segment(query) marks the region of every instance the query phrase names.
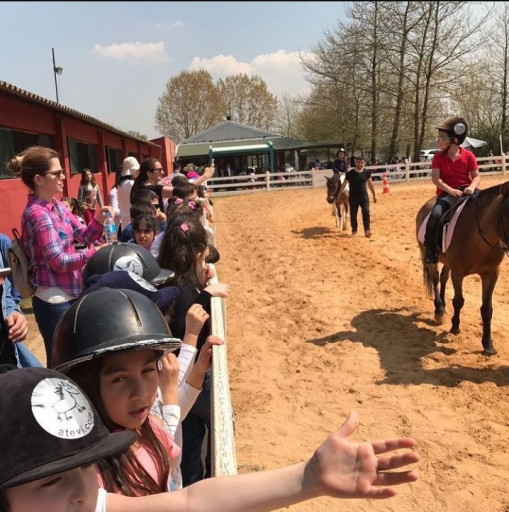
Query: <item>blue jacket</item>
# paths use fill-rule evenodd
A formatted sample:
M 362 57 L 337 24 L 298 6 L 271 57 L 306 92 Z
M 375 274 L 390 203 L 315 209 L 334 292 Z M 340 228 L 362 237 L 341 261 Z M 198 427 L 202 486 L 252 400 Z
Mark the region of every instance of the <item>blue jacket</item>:
M 4 319 L 9 315 L 15 311 L 21 312 L 19 305 L 22 299 L 17 289 L 12 282 L 12 275 L 9 275 L 3 284 L 3 294 L 1 298 L 2 311 Z M 11 245 L 11 240 L 5 235 L 0 233 L 0 268 L 9 267 L 8 249 Z

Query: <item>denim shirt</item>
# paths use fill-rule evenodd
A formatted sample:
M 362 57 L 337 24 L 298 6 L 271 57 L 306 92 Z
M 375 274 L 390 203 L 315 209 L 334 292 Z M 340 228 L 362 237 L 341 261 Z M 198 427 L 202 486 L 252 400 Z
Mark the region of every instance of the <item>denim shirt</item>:
M 2 311 L 4 320 L 5 318 L 15 311 L 20 312 L 19 304 L 22 298 L 12 281 L 12 275 L 9 275 L 7 279 L 4 280 L 3 287 L 3 294 L 1 298 Z M 11 240 L 4 234 L 0 233 L 0 268 L 9 267 L 8 249 L 11 245 Z

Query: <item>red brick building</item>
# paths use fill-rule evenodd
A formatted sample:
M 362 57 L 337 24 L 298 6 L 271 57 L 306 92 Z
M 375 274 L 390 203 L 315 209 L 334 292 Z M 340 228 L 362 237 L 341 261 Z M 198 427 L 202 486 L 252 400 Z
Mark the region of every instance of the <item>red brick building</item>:
M 20 219 L 26 203 L 28 190 L 20 178 L 11 176 L 5 165 L 10 158 L 27 147 L 34 145 L 41 145 L 53 148 L 60 153 L 62 166 L 66 173 L 64 195 L 76 198 L 81 176 L 81 169 L 88 168 L 92 170 L 106 202 L 108 201 L 108 192 L 115 182 L 115 172 L 122 164 L 123 159 L 128 156 L 134 156 L 140 161 L 148 157 L 159 158 L 167 173 L 172 173 L 175 156 L 175 143 L 170 139 L 163 137 L 149 141 L 137 138 L 90 116 L 18 88 L 0 80 L 0 231 L 11 238 L 11 229 L 15 227 L 20 228 Z

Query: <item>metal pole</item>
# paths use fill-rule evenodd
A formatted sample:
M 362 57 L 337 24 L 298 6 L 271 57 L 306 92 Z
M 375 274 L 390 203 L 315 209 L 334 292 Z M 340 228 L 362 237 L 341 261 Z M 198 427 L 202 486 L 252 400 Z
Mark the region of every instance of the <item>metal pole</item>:
M 52 48 L 53 65 L 54 77 L 55 83 L 56 97 L 56 101 L 58 105 L 59 103 L 58 89 L 57 82 L 57 74 L 55 60 L 55 55 L 54 48 Z

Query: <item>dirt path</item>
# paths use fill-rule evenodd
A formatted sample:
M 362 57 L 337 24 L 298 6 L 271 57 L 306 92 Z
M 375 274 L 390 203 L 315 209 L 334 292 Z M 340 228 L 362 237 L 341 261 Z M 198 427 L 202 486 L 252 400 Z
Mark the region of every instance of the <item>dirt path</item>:
M 456 337 L 448 333 L 449 318 L 444 326 L 434 326 L 432 300 L 425 295 L 419 254 L 414 235 L 414 217 L 421 204 L 434 193 L 428 181 L 410 185 L 391 185 L 391 194 L 383 194 L 378 182 L 379 203 L 372 205 L 373 239 L 338 233 L 323 189 L 283 191 L 215 199 L 217 243 L 222 257 L 217 266 L 221 280 L 231 285 L 227 306 L 229 366 L 233 404 L 236 415 L 237 460 L 240 472 L 272 468 L 306 459 L 317 444 L 355 408 L 360 412 L 361 424 L 353 437 L 356 441 L 409 434 L 417 439 L 422 460 L 418 465 L 421 477 L 415 484 L 402 486 L 395 499 L 375 502 L 360 500 L 343 502 L 324 498 L 292 507 L 292 511 L 508 512 L 507 482 L 509 478 L 509 414 L 507 410 L 509 375 L 509 344 L 506 340 L 509 329 L 509 279 L 505 260 L 494 296 L 493 338 L 499 354 L 491 359 L 481 356 L 480 278 L 472 276 L 465 280 L 465 305 L 462 315 L 462 333 Z M 503 181 L 500 177 L 483 179 L 483 188 Z M 449 311 L 452 288 L 447 293 Z M 35 338 L 32 346 L 41 348 Z

